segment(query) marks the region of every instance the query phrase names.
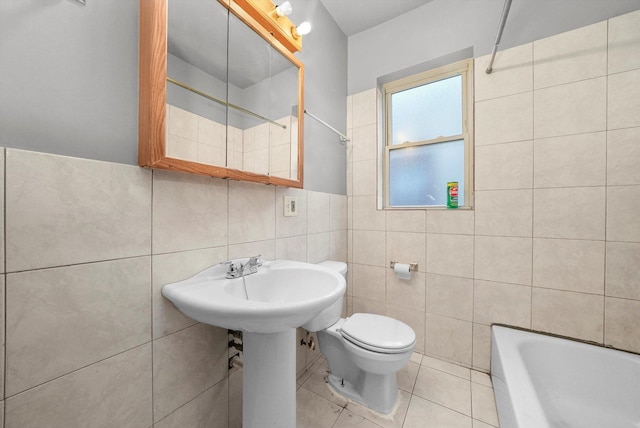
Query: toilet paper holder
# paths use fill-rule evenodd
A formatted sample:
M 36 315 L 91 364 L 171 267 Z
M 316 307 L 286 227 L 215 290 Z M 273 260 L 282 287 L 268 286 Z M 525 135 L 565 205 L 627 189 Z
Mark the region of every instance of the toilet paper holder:
M 412 272 L 417 272 L 418 270 L 418 263 L 409 263 L 409 271 Z M 393 269 L 395 268 L 395 265 L 399 262 L 395 261 L 390 261 L 390 268 Z

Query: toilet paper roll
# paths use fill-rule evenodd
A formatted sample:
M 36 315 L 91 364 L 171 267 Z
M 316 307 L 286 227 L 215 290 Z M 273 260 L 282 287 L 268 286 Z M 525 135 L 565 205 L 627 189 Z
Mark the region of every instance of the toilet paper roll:
M 394 271 L 396 275 L 399 279 L 407 280 L 411 280 L 411 275 L 410 266 L 411 265 L 407 264 L 396 263 L 394 267 Z

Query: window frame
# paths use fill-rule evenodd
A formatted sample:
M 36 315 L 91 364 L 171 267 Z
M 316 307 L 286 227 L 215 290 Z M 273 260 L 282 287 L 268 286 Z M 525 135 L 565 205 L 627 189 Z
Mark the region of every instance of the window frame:
M 460 202 L 459 209 L 472 209 L 474 199 L 473 174 L 473 59 L 468 59 L 410 76 L 387 83 L 382 86 L 384 125 L 385 130 L 384 134 L 383 185 L 383 208 L 388 210 L 409 209 L 447 209 L 446 205 L 423 205 L 393 206 L 389 204 L 390 189 L 389 158 L 391 150 L 462 140 L 464 141 L 465 200 Z M 443 80 L 458 75 L 462 77 L 462 134 L 420 141 L 409 142 L 393 145 L 391 120 L 392 116 L 392 106 L 391 97 L 395 93 Z

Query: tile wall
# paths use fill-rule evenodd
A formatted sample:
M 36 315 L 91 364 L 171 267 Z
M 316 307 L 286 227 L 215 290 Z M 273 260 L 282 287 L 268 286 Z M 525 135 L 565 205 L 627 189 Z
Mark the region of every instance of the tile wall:
M 474 210 L 386 211 L 376 210 L 377 136 L 376 89 L 348 97 L 348 132 L 352 139 L 348 154 L 349 264 L 350 268 L 349 311 L 387 314 L 411 324 L 418 336 L 417 350 L 485 371 L 490 367 L 490 324 L 502 323 L 574 337 L 640 353 L 640 146 L 640 10 L 623 16 L 497 53 L 492 75 L 484 74 L 489 58 L 484 56 L 475 60 L 475 205 Z M 408 282 L 398 281 L 389 268 L 390 261 L 419 262 L 419 272 Z
M 347 261 L 347 199 L 343 196 L 143 169 L 132 166 L 2 148 L 0 162 L 4 207 L 0 211 L 5 228 L 0 228 L 1 281 L 3 352 L 0 386 L 0 413 L 7 428 L 91 426 L 96 427 L 216 427 L 239 426 L 241 383 L 238 376 L 227 376 L 227 330 L 196 323 L 180 313 L 160 293 L 164 284 L 189 277 L 208 266 L 227 259 L 260 254 L 266 259 L 283 258 L 314 262 L 330 259 Z M 284 194 L 298 196 L 299 217 L 283 217 Z M 300 347 L 297 369 L 303 370 L 319 354 Z
M 297 119 L 293 116 L 286 116 L 275 121 L 287 128 L 282 128 L 274 124 L 264 123 L 245 129 L 224 125 L 167 103 L 167 121 L 168 125 L 166 130 L 167 156 L 179 159 L 189 160 L 210 165 L 226 165 L 230 168 L 287 178 L 297 177 L 297 146 L 291 147 L 292 135 L 297 135 Z

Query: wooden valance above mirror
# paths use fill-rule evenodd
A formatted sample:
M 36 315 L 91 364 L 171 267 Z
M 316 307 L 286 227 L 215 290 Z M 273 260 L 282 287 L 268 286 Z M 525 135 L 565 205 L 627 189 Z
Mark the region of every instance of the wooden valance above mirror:
M 277 16 L 272 0 L 140 0 L 139 131 L 139 165 L 223 178 L 302 188 L 303 167 L 304 67 L 293 53 L 301 48 L 301 38 L 292 36 L 293 23 L 285 16 Z

